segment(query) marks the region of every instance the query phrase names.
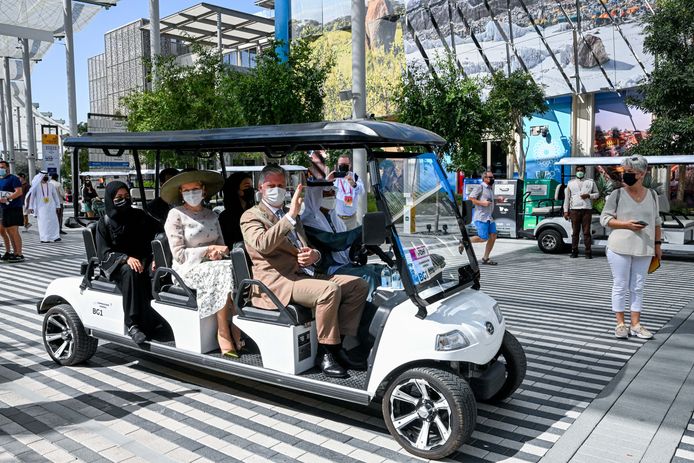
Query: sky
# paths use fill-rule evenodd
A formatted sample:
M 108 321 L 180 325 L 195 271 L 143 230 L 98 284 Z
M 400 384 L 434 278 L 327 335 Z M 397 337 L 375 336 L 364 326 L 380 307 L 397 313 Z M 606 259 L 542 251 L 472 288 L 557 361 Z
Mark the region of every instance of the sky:
M 140 18 L 149 18 L 149 0 L 118 0 L 118 6 L 99 12 L 83 30 L 74 34 L 77 110 L 78 122 L 86 121 L 89 105 L 87 59 L 104 51 L 104 33 Z M 52 112 L 54 118 L 68 120 L 66 71 L 65 66 L 65 48 L 63 42 L 56 42 L 45 56 L 32 70 L 32 100 L 40 104 L 39 110 Z M 202 2 L 202 0 L 159 0 L 160 18 Z M 252 0 L 213 0 L 208 3 L 250 13 L 261 11 Z

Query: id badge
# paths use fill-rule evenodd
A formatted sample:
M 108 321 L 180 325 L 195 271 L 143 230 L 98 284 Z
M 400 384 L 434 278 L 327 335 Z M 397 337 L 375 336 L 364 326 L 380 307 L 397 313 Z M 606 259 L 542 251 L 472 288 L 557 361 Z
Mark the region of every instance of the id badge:
M 353 204 L 353 198 L 351 195 L 348 195 L 344 196 L 344 202 L 346 206 L 351 207 Z
M 44 197 L 43 200 L 44 203 L 49 203 L 49 199 L 48 197 Z

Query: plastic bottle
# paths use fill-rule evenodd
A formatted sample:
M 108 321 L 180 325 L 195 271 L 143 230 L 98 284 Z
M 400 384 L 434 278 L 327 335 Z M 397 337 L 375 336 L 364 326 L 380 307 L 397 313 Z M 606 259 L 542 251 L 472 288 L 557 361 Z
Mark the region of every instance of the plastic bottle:
M 391 284 L 391 288 L 394 289 L 402 289 L 402 283 L 400 275 L 398 270 L 393 270 L 392 273 Z
M 386 288 L 390 288 L 392 283 L 391 275 L 391 271 L 388 267 L 384 267 L 381 273 L 381 286 Z

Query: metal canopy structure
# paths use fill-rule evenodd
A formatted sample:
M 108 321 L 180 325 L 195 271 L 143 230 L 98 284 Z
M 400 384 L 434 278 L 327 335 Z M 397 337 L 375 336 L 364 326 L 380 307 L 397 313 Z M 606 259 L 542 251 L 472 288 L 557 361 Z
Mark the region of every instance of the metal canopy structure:
M 91 148 L 109 150 L 141 149 L 190 151 L 197 152 L 221 151 L 230 152 L 264 152 L 268 154 L 283 156 L 287 152 L 326 148 L 361 148 L 368 147 L 421 146 L 428 147 L 445 145 L 445 140 L 431 131 L 401 123 L 366 120 L 353 120 L 349 121 L 241 127 L 219 129 L 149 132 L 99 133 L 67 138 L 64 142 L 65 146 L 77 148 Z M 119 155 L 116 151 L 110 155 Z
M 224 51 L 249 49 L 266 44 L 274 35 L 274 20 L 206 3 L 201 3 L 170 15 L 160 20 L 160 33 L 174 37 L 190 43 L 199 43 L 219 48 Z M 142 28 L 148 30 L 152 26 L 148 24 Z
M 624 156 L 615 156 L 613 157 L 583 157 L 561 158 L 556 164 L 561 166 L 566 165 L 599 166 L 597 165 L 620 165 L 625 158 Z M 658 156 L 647 156 L 645 157 L 649 165 L 664 165 L 687 164 L 694 164 L 694 155 L 662 155 Z

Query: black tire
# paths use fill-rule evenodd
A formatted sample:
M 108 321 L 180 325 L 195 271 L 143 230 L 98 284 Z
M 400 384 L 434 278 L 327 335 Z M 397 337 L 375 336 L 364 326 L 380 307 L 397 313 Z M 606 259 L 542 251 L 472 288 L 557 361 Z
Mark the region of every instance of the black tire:
M 506 378 L 504 383 L 500 390 L 486 402 L 493 403 L 499 402 L 504 400 L 512 395 L 522 383 L 526 374 L 527 362 L 525 354 L 521 344 L 510 332 L 505 331 L 502 343 L 500 350 L 497 356 L 497 361 L 503 361 L 506 369 Z
M 564 243 L 562 239 L 561 234 L 557 230 L 551 229 L 545 229 L 540 232 L 537 238 L 538 246 L 542 252 L 550 254 L 555 254 L 563 252 L 564 248 Z
M 87 334 L 79 317 L 72 307 L 66 304 L 61 304 L 53 307 L 45 313 L 42 329 L 42 336 L 46 350 L 53 361 L 60 365 L 69 366 L 79 364 L 86 361 L 92 357 L 96 351 L 99 341 Z
M 416 368 L 400 374 L 388 387 L 382 401 L 382 413 L 389 432 L 404 449 L 417 456 L 428 459 L 440 459 L 448 456 L 457 450 L 471 435 L 476 425 L 477 409 L 474 394 L 466 381 L 450 372 L 434 368 Z M 426 424 L 427 430 L 426 440 L 421 442 L 421 431 Z M 429 415 L 423 417 L 424 412 Z

